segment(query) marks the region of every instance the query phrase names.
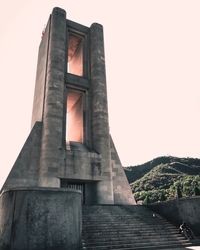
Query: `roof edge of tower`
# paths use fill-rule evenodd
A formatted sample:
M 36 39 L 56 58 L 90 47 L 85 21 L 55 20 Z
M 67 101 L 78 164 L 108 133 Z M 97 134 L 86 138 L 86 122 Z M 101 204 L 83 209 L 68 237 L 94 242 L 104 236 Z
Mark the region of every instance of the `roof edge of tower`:
M 52 13 L 58 13 L 66 15 L 66 11 L 63 9 L 59 7 L 54 7 L 52 11 Z
M 92 23 L 90 27 L 94 27 L 95 26 L 100 28 L 103 29 L 103 25 L 95 22 L 96 23 Z

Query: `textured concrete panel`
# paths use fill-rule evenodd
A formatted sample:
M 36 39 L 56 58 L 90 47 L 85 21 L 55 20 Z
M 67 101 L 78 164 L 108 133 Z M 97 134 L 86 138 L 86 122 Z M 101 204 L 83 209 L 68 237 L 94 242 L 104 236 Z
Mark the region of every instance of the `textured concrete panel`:
M 81 180 L 101 180 L 102 178 L 100 169 L 101 161 L 101 156 L 94 152 L 90 152 L 83 144 L 75 143 L 74 143 L 73 142 L 74 146 L 67 150 L 66 153 L 66 160 L 65 165 L 64 167 L 59 169 L 59 176 L 63 178 L 69 178 Z
M 113 180 L 114 200 L 114 204 L 136 204 L 136 203 L 134 198 L 129 184 L 122 166 L 117 152 L 115 147 L 111 135 L 110 137 L 111 154 L 112 166 Z
M 39 182 L 39 186 L 52 187 L 59 187 L 59 179 L 57 178 L 59 170 L 64 164 L 64 130 L 65 132 L 64 123 L 65 117 L 64 113 L 65 107 L 65 83 L 66 61 L 66 50 L 67 46 L 66 41 L 66 12 L 62 9 L 58 8 L 54 8 L 51 17 L 50 28 L 49 45 L 47 67 L 46 75 L 45 98 L 44 102 L 43 125 L 42 142 L 40 163 Z M 57 166 L 57 172 L 55 171 Z M 52 171 L 50 170 L 55 169 Z
M 45 31 L 40 44 L 38 56 L 38 61 L 36 77 L 35 91 L 34 98 L 33 107 L 32 118 L 32 122 L 31 127 L 33 127 L 36 121 L 42 121 L 43 112 L 44 98 L 45 89 L 46 81 L 46 70 L 48 57 L 47 57 L 49 45 L 49 36 L 50 22 L 50 18 L 46 27 Z
M 79 191 L 69 191 L 62 189 L 51 189 L 40 188 L 36 189 L 26 189 L 10 190 L 1 194 L 0 199 L 0 250 L 8 250 L 12 249 L 17 250 L 61 250 L 65 249 L 76 250 L 80 249 L 81 231 L 81 195 Z

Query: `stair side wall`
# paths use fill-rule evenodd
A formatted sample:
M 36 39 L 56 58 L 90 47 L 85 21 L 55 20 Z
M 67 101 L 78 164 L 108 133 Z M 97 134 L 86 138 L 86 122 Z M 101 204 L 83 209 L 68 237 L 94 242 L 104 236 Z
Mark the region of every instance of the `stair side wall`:
M 196 235 L 200 236 L 200 215 L 199 211 L 200 203 L 200 196 L 195 196 L 197 197 L 188 197 L 179 199 L 175 199 L 163 202 L 156 203 L 147 205 L 149 206 L 147 207 L 151 209 L 155 212 L 161 215 L 174 224 L 178 226 L 184 221 L 195 233 Z

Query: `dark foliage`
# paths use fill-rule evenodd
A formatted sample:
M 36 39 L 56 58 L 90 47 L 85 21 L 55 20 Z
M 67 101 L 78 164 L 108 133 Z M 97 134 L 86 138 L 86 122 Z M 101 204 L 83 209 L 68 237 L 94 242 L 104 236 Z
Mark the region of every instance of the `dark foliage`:
M 144 164 L 125 168 L 125 171 L 135 197 L 137 201 L 141 199 L 144 203 L 148 203 L 162 201 L 174 198 L 179 198 L 183 197 L 196 195 L 200 195 L 200 159 L 188 158 L 182 158 L 167 156 L 163 156 L 155 159 Z

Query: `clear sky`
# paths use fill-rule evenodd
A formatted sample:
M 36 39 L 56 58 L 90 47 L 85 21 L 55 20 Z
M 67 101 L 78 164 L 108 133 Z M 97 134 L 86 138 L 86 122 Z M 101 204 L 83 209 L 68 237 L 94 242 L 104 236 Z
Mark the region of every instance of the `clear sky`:
M 1 81 L 0 96 L 0 113 L 1 117 L 0 130 L 0 186 L 2 185 L 23 145 L 30 131 L 30 127 L 38 49 L 42 31 L 54 6 L 63 7 L 67 12 L 68 18 L 88 26 L 95 22 L 103 23 L 104 31 L 109 111 L 110 129 L 112 135 L 122 162 L 124 166 L 139 164 L 161 155 L 170 155 L 184 157 L 200 157 L 200 14 L 200 1 L 190 0 L 126 0 L 122 1 L 110 0 L 67 0 L 63 1 L 43 0 L 30 0 L 6 1 L 0 0 L 1 5 L 0 12 L 0 77 Z

